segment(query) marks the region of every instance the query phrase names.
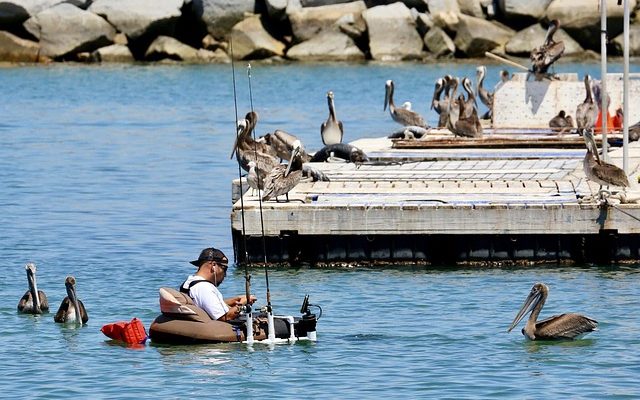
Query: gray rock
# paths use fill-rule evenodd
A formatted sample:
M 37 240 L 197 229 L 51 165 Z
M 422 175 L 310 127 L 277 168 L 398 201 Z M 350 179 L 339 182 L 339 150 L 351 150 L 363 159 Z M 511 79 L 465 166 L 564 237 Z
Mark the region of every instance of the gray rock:
M 115 44 L 103 47 L 96 50 L 91 54 L 91 59 L 100 62 L 129 63 L 135 61 L 134 57 L 130 50 L 126 45 L 120 44 Z
M 47 9 L 28 19 L 24 24 L 26 30 L 40 40 L 41 54 L 53 58 L 86 51 L 90 52 L 96 49 L 112 43 L 116 32 L 113 26 L 103 19 L 95 14 L 72 5 L 63 3 Z
M 208 32 L 218 39 L 223 38 L 227 35 L 236 24 L 244 19 L 246 13 L 255 13 L 256 9 L 256 0 L 191 0 L 197 15 L 201 15 L 203 20 L 207 27 Z
M 287 57 L 295 60 L 306 61 L 358 61 L 366 59 L 364 53 L 357 47 L 352 39 L 344 33 L 331 30 L 325 30 L 314 38 L 291 47 L 287 53 Z
M 475 17 L 480 18 L 484 18 L 484 15 L 480 1 L 481 0 L 457 0 L 461 13 Z
M 223 49 L 219 48 L 214 51 L 203 49 L 197 49 L 199 59 L 207 62 L 214 63 L 230 63 L 231 59 Z
M 547 29 L 543 28 L 540 24 L 535 24 L 518 32 L 506 43 L 505 47 L 506 53 L 518 56 L 524 56 L 528 57 L 532 49 L 541 45 L 544 41 L 546 35 Z M 564 54 L 567 55 L 581 53 L 585 50 L 577 42 L 562 29 L 559 29 L 554 36 L 554 40 L 559 41 L 563 41 L 565 48 Z
M 630 56 L 640 56 L 640 25 L 630 25 L 629 30 L 629 52 Z M 624 47 L 623 44 L 623 34 L 621 34 L 612 41 L 615 49 L 618 55 L 622 55 Z
M 580 29 L 596 27 L 599 29 L 600 25 L 600 12 L 597 6 L 599 3 L 592 0 L 573 0 L 569 1 L 563 0 L 553 0 L 548 6 L 546 12 L 546 18 L 550 20 L 557 19 L 561 22 L 561 26 L 567 30 L 574 29 Z M 620 24 L 623 17 L 623 7 L 617 5 L 616 1 L 611 0 L 607 2 L 607 12 L 608 24 Z M 629 5 L 632 10 L 636 5 L 636 0 L 629 0 Z
M 290 21 L 295 43 L 305 41 L 310 39 L 317 35 L 321 31 L 330 27 L 343 16 L 349 14 L 354 14 L 358 15 L 367 9 L 364 1 L 356 1 L 351 3 L 343 4 L 329 5 L 317 7 L 301 8 L 291 6 L 287 8 L 287 13 Z
M 420 35 L 423 36 L 427 33 L 427 31 L 435 26 L 430 14 L 426 13 L 419 13 L 416 19 L 417 28 Z
M 340 18 L 335 24 L 339 29 L 340 31 L 348 36 L 356 42 L 360 41 L 365 35 L 367 29 L 366 24 L 361 14 L 355 14 L 347 14 Z
M 539 20 L 544 16 L 547 8 L 551 1 L 552 0 L 498 0 L 498 6 L 502 13 L 508 18 L 520 18 L 524 17 Z
M 152 61 L 157 61 L 165 59 L 191 62 L 199 60 L 197 48 L 196 49 L 181 42 L 174 38 L 166 36 L 159 36 L 150 45 L 145 54 L 145 59 Z
M 387 6 L 378 6 L 367 10 L 362 14 L 368 28 L 369 38 L 369 45 L 372 58 L 376 60 L 395 60 L 416 59 L 422 57 L 423 41 L 417 31 L 416 24 L 408 8 L 402 3 L 398 2 Z
M 119 31 L 127 35 L 128 38 L 135 39 L 145 35 L 149 30 L 153 30 L 154 35 L 173 33 L 177 20 L 181 15 L 181 8 L 185 0 L 95 0 L 88 10 L 103 17 L 113 25 Z
M 39 47 L 38 43 L 20 38 L 8 32 L 0 31 L 0 61 L 17 62 L 38 62 Z
M 38 13 L 61 3 L 69 3 L 85 9 L 90 0 L 2 0 L 0 3 L 0 25 L 20 24 Z
M 441 28 L 437 27 L 432 27 L 425 35 L 423 40 L 428 50 L 436 56 L 440 57 L 452 54 L 455 52 L 455 45 L 453 41 Z
M 461 12 L 460 7 L 457 0 L 429 0 L 429 12 L 434 23 L 438 27 L 452 31 L 455 31 L 456 27 L 459 22 L 458 16 Z
M 265 29 L 261 21 L 259 16 L 253 16 L 240 22 L 233 27 L 231 31 L 231 35 L 233 46 L 233 57 L 236 59 L 252 59 L 265 58 L 273 56 L 284 56 L 285 45 L 272 37 Z
M 459 15 L 460 20 L 457 26 L 457 34 L 454 42 L 457 48 L 470 57 L 477 57 L 484 56 L 485 52 L 506 44 L 516 32 L 506 27 L 495 24 L 486 20 L 465 15 Z

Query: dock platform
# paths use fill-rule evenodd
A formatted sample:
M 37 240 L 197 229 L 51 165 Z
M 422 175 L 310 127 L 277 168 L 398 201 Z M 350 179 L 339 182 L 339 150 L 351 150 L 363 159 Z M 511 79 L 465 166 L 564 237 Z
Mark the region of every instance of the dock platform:
M 640 262 L 640 205 L 633 200 L 640 197 L 637 179 L 640 162 L 640 146 L 636 141 L 629 146 L 629 180 L 631 184 L 622 201 L 611 199 L 606 203 L 587 199 L 599 189 L 598 185 L 586 181 L 582 167 L 585 150 L 583 138 L 574 134 L 562 139 L 567 145 L 532 146 L 514 145 L 494 147 L 465 144 L 453 146 L 419 143 L 437 139 L 404 141 L 385 138 L 359 140 L 352 143 L 369 155 L 370 162 L 359 165 L 351 163 L 312 163 L 330 178 L 329 182 L 303 181 L 289 193 L 289 202 L 271 200 L 260 203 L 245 184 L 241 208 L 239 180 L 234 181 L 231 221 L 236 263 L 263 263 L 266 257 L 267 263 L 308 263 L 313 265 L 397 263 L 414 263 L 434 265 L 475 264 L 581 263 Z M 622 148 L 614 148 L 609 153 L 609 162 L 622 167 Z

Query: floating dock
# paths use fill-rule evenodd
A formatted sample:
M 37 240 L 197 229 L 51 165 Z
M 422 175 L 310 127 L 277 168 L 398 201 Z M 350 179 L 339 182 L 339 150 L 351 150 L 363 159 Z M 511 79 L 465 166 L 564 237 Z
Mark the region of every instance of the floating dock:
M 494 127 L 485 130 L 483 140 L 456 138 L 446 130 L 433 130 L 419 140 L 363 139 L 352 142 L 369 156 L 370 162 L 359 165 L 351 163 L 313 163 L 313 167 L 321 170 L 330 178 L 329 182 L 303 181 L 289 193 L 290 202 L 259 202 L 244 182 L 242 202 L 239 179 L 233 182 L 231 222 L 236 262 L 247 263 L 334 265 L 393 263 L 441 265 L 471 264 L 494 265 L 545 263 L 583 263 L 640 262 L 640 212 L 638 178 L 640 163 L 640 143 L 629 144 L 629 188 L 620 196 L 612 196 L 604 203 L 594 195 L 600 186 L 586 181 L 582 165 L 586 150 L 583 138 L 575 134 L 551 135 L 546 123 L 564 107 L 572 111 L 584 97 L 584 84 L 579 81 L 530 82 L 514 79 L 497 91 L 494 104 L 510 104 L 511 114 L 495 112 Z M 622 168 L 622 147 L 610 147 L 607 161 Z M 640 120 L 639 96 L 632 98 L 630 121 Z M 621 134 L 607 134 L 610 144 L 621 144 Z M 618 75 L 607 78 L 610 89 L 620 85 Z M 640 80 L 633 80 L 631 91 L 640 93 Z M 522 110 L 513 112 L 513 104 L 519 104 Z M 614 107 L 619 97 L 612 96 Z M 521 121 L 519 129 L 510 129 Z

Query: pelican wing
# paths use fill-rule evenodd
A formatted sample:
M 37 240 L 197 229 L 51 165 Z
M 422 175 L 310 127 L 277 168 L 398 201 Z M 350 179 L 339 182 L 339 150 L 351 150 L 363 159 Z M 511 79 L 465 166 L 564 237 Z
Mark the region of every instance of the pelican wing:
M 540 321 L 536 322 L 536 330 L 535 334 L 537 339 L 573 339 L 581 335 L 594 331 L 597 327 L 598 322 L 588 317 L 578 314 L 570 313 L 555 315 Z
M 48 300 L 46 295 L 43 290 L 38 290 L 39 300 L 40 298 L 41 311 L 43 312 L 47 312 L 49 311 L 49 307 Z
M 89 319 L 88 314 L 84 305 L 82 301 L 80 300 L 78 300 L 79 307 L 80 309 L 80 313 L 83 325 L 87 323 Z
M 592 170 L 594 176 L 603 181 L 615 186 L 625 187 L 629 186 L 628 178 L 623 170 L 616 166 L 611 164 L 602 162 L 602 163 L 595 166 Z
M 33 309 L 33 305 L 34 303 L 32 298 L 31 293 L 28 289 L 23 296 L 21 298 L 17 306 L 18 311 L 22 313 L 27 313 L 32 311 Z
M 395 113 L 394 120 L 406 126 L 415 126 L 426 127 L 427 125 L 424 119 L 417 113 L 413 111 L 402 108 L 395 108 Z
M 58 323 L 62 323 L 67 322 L 68 318 L 68 312 L 72 305 L 71 301 L 70 301 L 69 297 L 65 297 L 62 302 L 59 308 L 54 317 L 54 321 Z

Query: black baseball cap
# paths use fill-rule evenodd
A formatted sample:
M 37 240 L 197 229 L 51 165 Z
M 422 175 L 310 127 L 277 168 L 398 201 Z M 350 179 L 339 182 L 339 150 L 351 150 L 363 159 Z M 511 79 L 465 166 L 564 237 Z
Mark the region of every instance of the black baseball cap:
M 221 263 L 228 264 L 228 259 L 221 250 L 212 247 L 210 248 L 206 248 L 202 250 L 197 260 L 190 261 L 191 264 L 198 267 L 205 262 L 212 261 Z

